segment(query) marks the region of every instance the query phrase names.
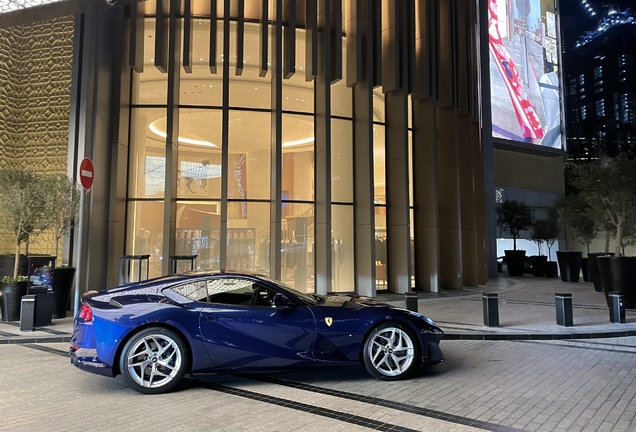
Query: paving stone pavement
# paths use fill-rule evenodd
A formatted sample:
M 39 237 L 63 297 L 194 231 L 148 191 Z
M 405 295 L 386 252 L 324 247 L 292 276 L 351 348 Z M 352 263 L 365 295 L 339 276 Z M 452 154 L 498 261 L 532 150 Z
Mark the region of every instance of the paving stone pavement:
M 240 376 L 214 376 L 189 379 L 168 395 L 146 396 L 132 391 L 120 377 L 112 379 L 83 372 L 72 366 L 66 356 L 67 343 L 39 344 L 5 344 L 0 346 L 0 420 L 0 431 L 134 430 L 153 428 L 164 430 L 265 431 L 356 431 L 370 430 L 459 432 L 481 430 L 504 431 L 636 431 L 636 338 L 618 338 L 599 341 L 443 341 L 442 345 L 447 361 L 409 380 L 390 382 L 375 380 L 363 368 Z
M 129 389 L 120 377 L 111 379 L 86 373 L 72 367 L 66 354 L 73 319 L 54 320 L 54 325 L 29 333 L 21 333 L 16 323 L 0 323 L 0 431 L 113 430 L 117 431 L 154 428 L 163 430 L 266 431 L 358 431 L 370 430 L 458 432 L 480 430 L 503 431 L 636 431 L 636 337 L 607 337 L 614 332 L 636 332 L 636 311 L 627 311 L 627 324 L 611 324 L 603 294 L 595 292 L 589 283 L 570 284 L 559 281 L 528 276 L 521 278 L 500 278 L 483 287 L 438 293 L 419 293 L 419 310 L 439 323 L 448 336 L 488 336 L 551 335 L 571 337 L 563 340 L 443 340 L 441 345 L 447 361 L 407 381 L 389 382 L 375 380 L 363 368 L 356 369 L 243 376 L 217 376 L 188 379 L 169 395 L 143 396 Z M 554 293 L 573 294 L 574 327 L 561 327 L 555 324 Z M 483 325 L 481 296 L 485 292 L 498 292 L 501 327 L 490 328 Z M 402 295 L 378 294 L 380 299 L 403 307 Z

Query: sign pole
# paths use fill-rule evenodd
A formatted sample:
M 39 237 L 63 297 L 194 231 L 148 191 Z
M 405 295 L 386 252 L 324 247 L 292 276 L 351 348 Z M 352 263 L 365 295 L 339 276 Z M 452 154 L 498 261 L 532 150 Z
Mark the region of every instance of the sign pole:
M 86 280 L 86 274 L 83 270 L 88 261 L 86 255 L 88 248 L 88 227 L 85 225 L 89 223 L 89 211 L 88 194 L 93 184 L 94 176 L 94 167 L 90 158 L 84 158 L 79 166 L 79 178 L 82 188 L 80 202 L 81 213 L 80 214 L 79 233 L 77 238 L 79 254 L 78 253 L 74 302 L 74 313 L 77 314 L 79 310 L 82 291 L 82 285 Z

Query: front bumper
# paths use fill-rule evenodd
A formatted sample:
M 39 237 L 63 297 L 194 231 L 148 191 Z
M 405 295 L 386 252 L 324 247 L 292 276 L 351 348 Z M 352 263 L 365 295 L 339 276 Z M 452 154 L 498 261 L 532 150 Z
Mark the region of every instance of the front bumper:
M 443 362 L 444 360 L 443 354 L 440 347 L 439 347 L 438 343 L 432 342 L 427 342 L 425 350 L 423 354 L 423 357 L 421 365 L 424 366 L 432 366 L 439 363 Z

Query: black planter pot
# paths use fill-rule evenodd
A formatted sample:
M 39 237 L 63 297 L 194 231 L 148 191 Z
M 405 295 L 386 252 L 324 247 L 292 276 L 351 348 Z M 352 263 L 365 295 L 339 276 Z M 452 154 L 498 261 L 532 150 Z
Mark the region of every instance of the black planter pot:
M 58 268 L 54 270 L 53 285 L 52 284 L 54 297 L 53 306 L 53 314 L 52 318 L 55 319 L 65 318 L 70 300 L 71 291 L 76 270 L 76 269 L 72 267 L 66 268 Z
M 620 292 L 623 296 L 623 303 L 626 309 L 636 309 L 636 257 L 609 257 L 610 265 L 610 270 L 612 282 L 612 287 L 613 291 Z M 608 306 L 610 304 L 608 296 Z
M 562 281 L 567 282 L 578 282 L 580 274 L 581 266 L 582 253 L 575 251 L 557 251 L 557 257 Z
M 523 276 L 525 258 L 526 250 L 506 250 L 505 253 L 509 276 Z
M 546 273 L 547 256 L 538 255 L 540 256 L 530 256 L 532 268 L 532 274 L 537 277 L 544 277 Z
M 582 258 L 581 261 L 581 269 L 583 276 L 584 282 L 591 282 L 591 276 L 589 266 L 589 258 Z
M 21 298 L 27 293 L 27 282 L 10 282 L 8 283 L 0 282 L 0 308 L 2 312 L 2 322 L 16 321 L 20 321 Z
M 597 256 L 596 260 L 599 272 L 599 281 L 602 288 L 602 292 L 604 292 L 608 306 L 611 306 L 609 300 L 608 293 L 614 291 L 612 274 L 611 271 L 611 261 L 614 257 L 607 255 Z
M 558 263 L 553 261 L 548 261 L 546 264 L 546 270 L 545 274 L 546 278 L 553 278 L 557 277 L 558 273 L 557 267 Z
M 614 253 L 609 253 L 602 252 L 598 253 L 588 253 L 588 264 L 591 280 L 594 284 L 595 292 L 605 292 L 601 283 L 601 277 L 599 272 L 599 268 L 597 260 L 597 257 L 602 256 L 614 256 Z
M 0 278 L 4 276 L 8 276 L 12 277 L 14 268 L 15 259 L 15 255 L 13 254 L 11 255 L 0 255 Z M 19 259 L 18 266 L 18 275 L 27 275 L 27 257 L 21 254 Z

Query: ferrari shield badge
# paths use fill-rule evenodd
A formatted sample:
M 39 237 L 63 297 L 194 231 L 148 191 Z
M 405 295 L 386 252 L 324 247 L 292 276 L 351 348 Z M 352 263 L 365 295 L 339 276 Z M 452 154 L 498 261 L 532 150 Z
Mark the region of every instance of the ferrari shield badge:
M 325 320 L 325 324 L 326 322 L 327 326 L 331 326 L 333 322 L 333 319 L 330 317 L 326 317 Z

